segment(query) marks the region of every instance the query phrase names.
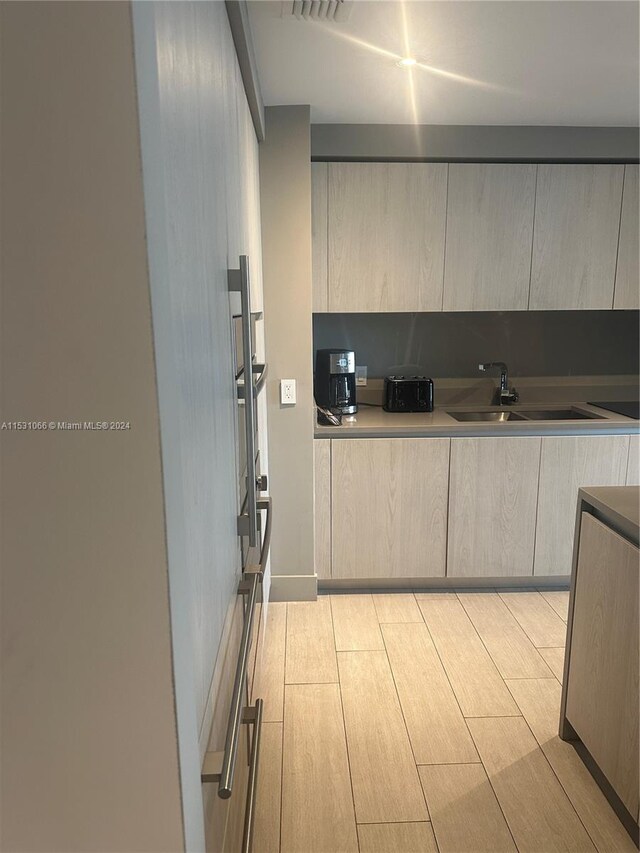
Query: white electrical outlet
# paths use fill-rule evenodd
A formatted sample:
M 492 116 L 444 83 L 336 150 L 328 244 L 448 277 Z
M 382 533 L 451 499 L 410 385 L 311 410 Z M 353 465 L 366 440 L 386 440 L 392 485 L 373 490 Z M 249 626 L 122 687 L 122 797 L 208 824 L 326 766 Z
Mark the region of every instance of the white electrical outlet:
M 359 366 L 357 365 L 355 369 L 356 385 L 359 386 L 367 386 L 367 366 Z
M 282 379 L 280 382 L 280 401 L 281 405 L 296 405 L 296 379 Z

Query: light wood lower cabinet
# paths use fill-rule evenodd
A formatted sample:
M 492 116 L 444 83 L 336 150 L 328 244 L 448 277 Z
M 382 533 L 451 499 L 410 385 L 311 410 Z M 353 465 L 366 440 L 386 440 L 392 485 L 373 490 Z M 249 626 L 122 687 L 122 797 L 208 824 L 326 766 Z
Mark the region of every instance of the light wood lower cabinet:
M 331 578 L 331 440 L 314 440 L 314 560 L 315 572 L 318 578 Z
M 533 573 L 535 523 L 541 438 L 537 437 L 490 437 L 451 440 L 447 575 L 465 577 L 527 576 Z
M 450 440 L 446 438 L 422 439 L 386 439 L 332 440 L 331 479 L 332 501 L 332 578 L 440 577 L 445 575 L 449 454 Z
M 587 513 L 582 513 L 579 552 L 575 583 L 568 680 L 566 691 L 566 718 L 569 722 L 632 816 L 638 815 L 638 748 L 638 637 L 639 553 L 637 547 Z
M 629 452 L 625 485 L 640 485 L 640 436 L 636 434 L 629 437 Z
M 629 445 L 629 435 L 614 436 L 577 436 L 543 437 L 536 531 L 534 574 L 543 576 L 570 575 L 571 569 L 578 488 L 582 487 L 625 484 Z
M 315 570 L 319 579 L 478 577 L 490 578 L 570 576 L 577 496 L 579 487 L 638 484 L 640 437 L 636 434 L 600 436 L 509 436 L 457 438 L 324 439 L 314 441 Z

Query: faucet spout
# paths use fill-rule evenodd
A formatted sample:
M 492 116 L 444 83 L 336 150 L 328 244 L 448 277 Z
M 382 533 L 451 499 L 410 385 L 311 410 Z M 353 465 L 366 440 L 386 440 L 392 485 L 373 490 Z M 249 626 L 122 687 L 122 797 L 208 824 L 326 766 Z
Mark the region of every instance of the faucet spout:
M 500 371 L 500 383 L 499 387 L 496 391 L 494 402 L 499 405 L 511 404 L 517 402 L 519 398 L 518 393 L 515 388 L 509 389 L 508 370 L 506 363 L 500 361 L 481 363 L 477 367 L 482 373 L 492 368 L 498 368 Z

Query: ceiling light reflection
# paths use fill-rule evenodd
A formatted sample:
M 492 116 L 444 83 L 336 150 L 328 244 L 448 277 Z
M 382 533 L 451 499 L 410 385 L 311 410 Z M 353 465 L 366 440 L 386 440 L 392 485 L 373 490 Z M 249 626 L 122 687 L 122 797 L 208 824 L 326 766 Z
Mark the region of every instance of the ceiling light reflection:
M 400 2 L 399 6 L 402 11 L 405 47 L 404 54 L 397 53 L 354 36 L 318 20 L 313 20 L 313 25 L 321 29 L 333 38 L 338 38 L 365 50 L 394 60 L 397 65 L 412 58 L 410 49 L 408 47 L 408 28 L 406 20 L 405 2 Z M 499 91 L 512 94 L 518 94 L 518 91 L 507 87 L 445 70 L 428 64 L 417 59 L 415 63 L 407 62 L 402 66 L 411 74 L 418 69 L 453 81 L 464 85 L 468 85 L 492 91 Z

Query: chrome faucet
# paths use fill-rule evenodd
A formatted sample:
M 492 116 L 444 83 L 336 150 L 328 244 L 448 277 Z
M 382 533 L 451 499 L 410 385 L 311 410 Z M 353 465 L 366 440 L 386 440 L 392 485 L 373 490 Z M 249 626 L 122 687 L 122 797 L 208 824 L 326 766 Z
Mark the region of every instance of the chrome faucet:
M 500 386 L 496 390 L 494 398 L 494 404 L 499 405 L 508 405 L 518 402 L 519 395 L 515 388 L 509 389 L 508 378 L 508 370 L 507 365 L 503 362 L 490 362 L 488 363 L 480 363 L 478 367 L 480 371 L 484 372 L 491 368 L 500 368 Z

